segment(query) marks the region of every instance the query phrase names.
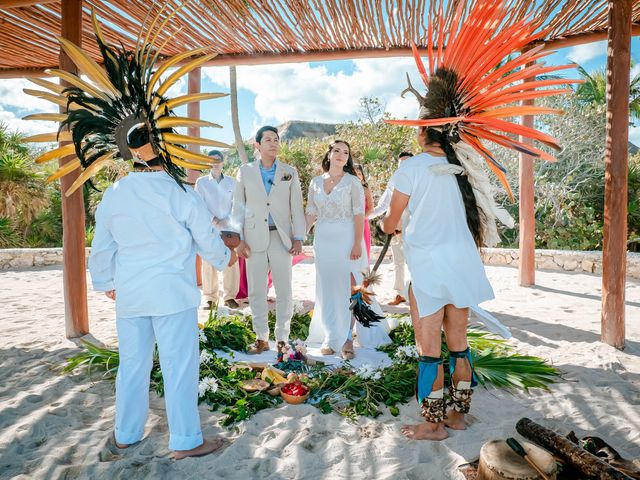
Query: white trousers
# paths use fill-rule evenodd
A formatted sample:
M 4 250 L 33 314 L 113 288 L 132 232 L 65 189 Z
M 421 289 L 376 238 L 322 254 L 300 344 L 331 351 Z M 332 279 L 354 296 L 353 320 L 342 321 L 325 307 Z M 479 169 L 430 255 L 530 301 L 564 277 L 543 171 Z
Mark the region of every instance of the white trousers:
M 154 345 L 157 340 L 164 385 L 164 395 L 170 435 L 169 448 L 175 450 L 188 450 L 203 444 L 198 407 L 199 357 L 199 347 L 197 327 L 197 309 L 193 308 L 172 315 L 148 317 L 116 318 L 120 360 L 116 381 L 116 418 L 115 437 L 117 442 L 123 444 L 132 444 L 142 439 L 148 414 L 150 374 L 152 368 Z
M 405 258 L 403 250 L 402 235 L 396 235 L 391 238 L 390 246 L 393 260 L 395 277 L 394 284 L 394 289 L 397 295 L 405 296 Z
M 270 269 L 276 294 L 276 316 L 275 337 L 277 341 L 288 341 L 291 319 L 293 312 L 292 287 L 292 257 L 282 242 L 277 231 L 270 231 L 270 241 L 267 250 L 262 252 L 252 251 L 246 261 L 249 301 L 253 319 L 253 328 L 258 340 L 268 341 L 269 337 L 267 293 L 268 295 L 268 273 Z
M 202 294 L 205 300 L 213 302 L 213 304 L 217 304 L 219 299 L 218 271 L 210 264 L 203 260 L 202 263 Z M 222 271 L 223 283 L 223 301 L 234 299 L 238 293 L 240 284 L 240 275 L 238 263 L 236 262 L 231 267 L 227 267 Z

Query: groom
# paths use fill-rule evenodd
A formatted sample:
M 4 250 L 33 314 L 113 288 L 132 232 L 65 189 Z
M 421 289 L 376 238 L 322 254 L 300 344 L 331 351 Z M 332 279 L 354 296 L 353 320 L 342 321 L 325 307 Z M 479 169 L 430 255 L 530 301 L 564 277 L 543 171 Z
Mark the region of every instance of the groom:
M 239 169 L 233 203 L 232 216 L 233 222 L 240 231 L 241 241 L 237 249 L 238 255 L 246 259 L 246 264 L 250 306 L 253 318 L 253 328 L 258 340 L 249 348 L 249 353 L 256 354 L 269 350 L 268 306 L 267 302 L 268 284 L 268 273 L 271 269 L 276 295 L 276 317 L 275 336 L 279 346 L 288 340 L 293 309 L 292 292 L 292 255 L 300 255 L 306 232 L 302 193 L 298 174 L 296 169 L 277 160 L 279 149 L 279 137 L 277 129 L 271 126 L 264 126 L 257 131 L 255 145 L 261 159 L 244 165 Z

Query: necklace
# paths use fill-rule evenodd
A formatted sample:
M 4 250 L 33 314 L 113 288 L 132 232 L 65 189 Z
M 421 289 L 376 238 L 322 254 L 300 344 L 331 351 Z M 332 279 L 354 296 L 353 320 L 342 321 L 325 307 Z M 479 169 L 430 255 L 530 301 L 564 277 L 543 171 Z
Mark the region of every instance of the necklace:
M 344 175 L 344 173 L 341 174 L 336 176 L 333 176 L 327 172 L 328 174 L 329 180 L 331 184 L 335 184 L 341 180 Z

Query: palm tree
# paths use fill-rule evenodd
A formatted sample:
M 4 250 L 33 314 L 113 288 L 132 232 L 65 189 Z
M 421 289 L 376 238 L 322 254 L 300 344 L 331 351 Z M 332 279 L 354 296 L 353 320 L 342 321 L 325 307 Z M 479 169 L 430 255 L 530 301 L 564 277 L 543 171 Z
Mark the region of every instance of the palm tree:
M 578 85 L 576 92 L 576 96 L 579 102 L 586 105 L 595 105 L 604 107 L 606 104 L 606 88 L 607 84 L 606 71 L 605 67 L 595 70 L 590 73 L 586 71 L 583 67 L 578 65 L 577 69 L 585 81 L 584 83 Z M 632 120 L 636 120 L 640 119 L 640 73 L 630 79 L 629 106 L 630 116 Z
M 22 142 L 23 135 L 17 132 L 9 131 L 5 124 L 0 124 L 0 217 L 12 219 L 15 227 L 25 230 L 34 218 L 47 207 L 49 200 L 43 177 L 35 171 L 29 150 Z
M 237 80 L 236 67 L 233 65 L 229 67 L 230 77 L 230 85 L 231 107 L 232 121 L 235 139 L 235 143 L 237 148 L 238 154 L 242 164 L 246 164 L 248 160 L 247 154 L 244 145 L 240 129 L 238 112 L 237 89 Z

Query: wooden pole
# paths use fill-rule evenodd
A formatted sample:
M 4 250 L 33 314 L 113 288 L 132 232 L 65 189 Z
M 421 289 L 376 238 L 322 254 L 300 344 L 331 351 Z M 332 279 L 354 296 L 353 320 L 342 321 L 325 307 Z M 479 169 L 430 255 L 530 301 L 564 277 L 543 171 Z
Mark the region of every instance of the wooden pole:
M 79 170 L 61 177 L 61 192 L 63 235 L 63 280 L 65 303 L 65 328 L 67 338 L 81 337 L 89 332 L 87 301 L 85 243 L 85 216 L 82 187 L 68 197 L 64 194 L 79 175 Z M 63 0 L 61 6 L 61 36 L 80 46 L 82 34 L 82 0 Z M 60 53 L 60 65 L 62 70 L 77 73 L 75 65 L 61 48 Z M 68 162 L 74 157 L 65 157 L 59 161 L 60 167 Z
M 201 68 L 197 68 L 188 73 L 188 93 L 191 94 L 200 93 L 201 89 Z M 194 102 L 187 105 L 187 116 L 190 118 L 200 119 L 200 102 Z M 197 285 L 202 285 L 202 259 L 197 255 L 196 258 L 196 277 Z M 189 169 L 187 171 L 187 178 L 190 183 L 194 183 L 200 175 L 200 171 Z M 193 127 L 188 127 L 187 131 L 188 135 L 197 137 L 200 136 L 200 126 L 195 126 Z M 188 144 L 188 149 L 195 152 L 200 153 L 200 148 L 198 145 Z
M 632 0 L 609 0 L 608 5 L 609 28 L 608 35 L 607 84 L 607 127 L 605 159 L 605 186 L 602 303 L 601 325 L 602 329 L 602 341 L 619 349 L 625 348 L 625 296 L 627 233 L 627 187 L 628 163 L 629 94 L 631 20 Z
M 238 99 L 237 96 L 237 78 L 236 65 L 229 66 L 230 80 L 230 89 L 231 111 L 233 129 L 237 151 L 242 164 L 246 164 L 248 161 L 248 157 L 244 145 L 241 133 L 239 121 Z
M 531 286 L 535 285 L 535 209 L 534 176 L 533 157 L 520 152 L 519 157 L 519 284 L 522 286 Z M 534 124 L 533 116 L 529 115 L 525 115 L 522 119 L 522 125 L 526 127 L 533 128 Z M 533 140 L 521 136 L 520 141 L 527 144 L 533 144 Z M 522 105 L 534 105 L 534 100 L 525 100 Z M 531 81 L 534 79 L 530 78 L 524 81 Z

